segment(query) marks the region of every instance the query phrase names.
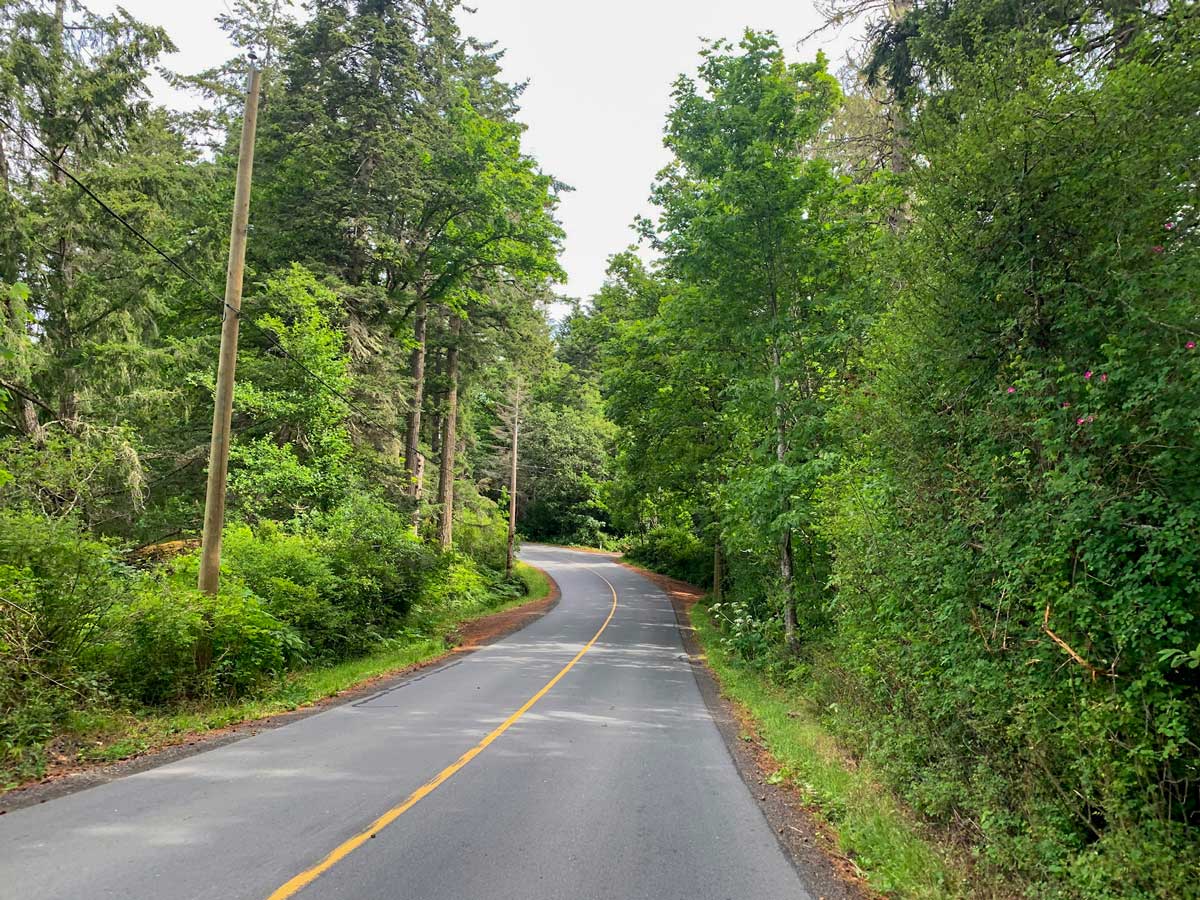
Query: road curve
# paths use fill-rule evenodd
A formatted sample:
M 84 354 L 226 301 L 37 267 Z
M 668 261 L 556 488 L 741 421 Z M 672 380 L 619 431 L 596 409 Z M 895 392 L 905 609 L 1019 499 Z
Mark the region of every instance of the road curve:
M 303 900 L 483 900 L 811 900 L 738 774 L 697 689 L 668 598 L 645 578 L 598 555 L 531 544 L 521 557 L 549 571 L 563 590 L 557 608 L 516 634 L 372 696 L 217 749 L 0 817 L 0 897 L 24 900 L 111 898 L 174 900 L 293 897 Z

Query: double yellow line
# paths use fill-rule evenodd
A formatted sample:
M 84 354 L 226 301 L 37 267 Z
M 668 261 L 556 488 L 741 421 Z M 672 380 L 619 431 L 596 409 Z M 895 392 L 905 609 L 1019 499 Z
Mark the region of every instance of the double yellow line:
M 318 863 L 284 883 L 269 896 L 268 900 L 282 900 L 292 897 L 422 800 L 464 767 L 521 718 L 527 711 L 553 688 L 595 644 L 614 616 L 618 603 L 617 592 L 607 578 L 594 571 L 608 586 L 612 595 L 612 604 L 607 616 L 597 632 L 571 660 L 546 684 L 505 720 L 453 763 L 410 794 L 404 801 L 390 809 L 370 824 L 366 829 L 343 842 Z

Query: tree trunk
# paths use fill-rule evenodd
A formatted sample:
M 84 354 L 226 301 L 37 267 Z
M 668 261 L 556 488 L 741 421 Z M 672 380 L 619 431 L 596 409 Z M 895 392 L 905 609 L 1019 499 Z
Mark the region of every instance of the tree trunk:
M 444 405 L 446 398 L 444 394 L 439 398 L 435 398 L 434 402 L 438 404 L 431 416 L 431 426 L 430 455 L 431 459 L 441 459 L 442 435 L 445 420 Z
M 779 564 L 781 587 L 784 597 L 784 622 L 785 642 L 788 652 L 794 652 L 798 645 L 796 611 L 794 593 L 794 562 L 791 531 L 788 527 L 781 538 Z M 772 339 L 771 354 L 773 371 L 772 375 L 775 404 L 776 442 L 776 458 L 781 465 L 785 462 L 788 450 L 786 417 L 781 370 L 781 358 L 777 334 Z M 783 513 L 790 513 L 790 502 L 785 495 L 783 502 Z M 772 305 L 773 318 L 777 318 L 774 299 Z
M 0 380 L 0 389 L 4 390 L 16 406 L 17 412 L 16 424 L 19 431 L 31 439 L 35 446 L 41 447 L 44 443 L 47 434 L 46 427 L 42 425 L 38 416 L 37 405 L 45 408 L 44 404 L 34 400 L 32 394 L 27 394 L 24 388 L 14 383 Z
M 780 575 L 782 587 L 784 594 L 784 620 L 785 644 L 788 651 L 793 653 L 798 649 L 797 620 L 794 592 L 794 563 L 791 531 L 787 530 L 784 534 L 781 544 L 780 563 Z
M 418 298 L 414 319 L 414 333 L 415 343 L 411 356 L 410 370 L 413 380 L 412 402 L 407 417 L 404 465 L 409 479 L 407 494 L 413 501 L 412 521 L 415 529 L 419 524 L 419 504 L 421 493 L 421 481 L 424 467 L 420 458 L 420 432 L 422 408 L 424 402 L 427 318 L 427 304 L 425 298 Z
M 714 536 L 713 569 L 712 599 L 716 601 L 721 601 L 723 597 L 723 582 L 724 578 L 723 557 L 720 538 Z
M 446 397 L 444 390 L 437 394 L 431 395 L 432 410 L 428 427 L 430 449 L 429 460 L 440 460 L 442 434 L 444 419 L 444 406 Z M 433 388 L 441 388 L 445 372 L 445 352 L 434 352 L 430 382 Z
M 906 173 L 909 168 L 909 143 L 907 135 L 908 124 L 906 107 L 897 98 L 893 97 L 884 104 L 885 120 L 887 124 L 888 157 L 887 164 L 889 171 L 898 176 Z M 907 194 L 898 204 L 887 211 L 887 221 L 889 230 L 896 233 L 911 220 L 911 205 Z M 891 0 L 888 9 L 888 17 L 891 22 L 898 22 L 911 12 L 913 4 L 912 0 Z
M 461 333 L 462 319 L 454 314 L 451 319 L 450 338 L 446 364 L 448 385 L 446 409 L 442 435 L 442 449 L 438 496 L 440 505 L 439 544 L 444 551 L 452 548 L 454 503 L 454 471 L 457 436 L 458 372 L 458 359 L 459 355 L 458 340 Z

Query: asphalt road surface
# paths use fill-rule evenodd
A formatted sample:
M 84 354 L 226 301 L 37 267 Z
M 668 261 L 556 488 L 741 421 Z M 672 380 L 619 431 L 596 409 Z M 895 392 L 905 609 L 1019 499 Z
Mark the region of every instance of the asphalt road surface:
M 520 632 L 376 695 L 219 748 L 0 817 L 0 897 L 15 900 L 303 898 L 442 900 L 685 900 L 810 900 L 796 873 L 739 775 L 702 699 L 683 649 L 669 598 L 647 580 L 599 555 L 532 545 L 521 556 L 551 573 L 563 591 L 558 607 Z

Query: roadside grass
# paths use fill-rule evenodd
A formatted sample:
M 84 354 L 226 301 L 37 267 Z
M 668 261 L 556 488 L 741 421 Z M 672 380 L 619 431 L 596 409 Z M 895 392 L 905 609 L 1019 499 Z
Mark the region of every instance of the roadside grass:
M 446 623 L 443 634 L 394 639 L 377 652 L 329 666 L 294 670 L 254 696 L 234 701 L 215 699 L 188 703 L 161 710 L 139 710 L 94 706 L 71 711 L 49 751 L 57 765 L 115 762 L 150 751 L 186 742 L 189 738 L 258 719 L 289 712 L 320 701 L 365 682 L 433 659 L 448 652 L 446 637 L 455 626 L 543 599 L 551 593 L 551 583 L 545 574 L 528 564 L 518 562 L 515 571 L 526 587 L 526 594 Z M 0 771 L 0 792 L 20 785 Z
M 515 606 L 543 599 L 551 593 L 551 583 L 547 576 L 540 570 L 524 562 L 517 561 L 515 567 L 515 573 L 525 585 L 525 596 L 489 612 L 498 611 Z
M 804 799 L 836 831 L 839 848 L 856 863 L 873 888 L 894 897 L 930 900 L 968 896 L 969 891 L 962 867 L 949 853 L 922 834 L 920 826 L 876 780 L 868 767 L 850 762 L 807 705 L 740 661 L 722 646 L 719 632 L 705 606 L 696 603 L 691 612 L 692 623 L 710 665 L 726 695 L 748 711 L 758 733 L 781 768 L 772 778 L 792 785 L 800 791 Z
M 369 655 L 330 666 L 300 670 L 290 673 L 258 696 L 230 702 L 198 701 L 162 711 L 138 711 L 97 707 L 71 711 L 52 752 L 64 762 L 112 762 L 181 742 L 189 736 L 226 728 L 239 723 L 288 712 L 330 697 L 361 682 L 434 658 L 447 650 L 444 639 L 425 638 L 401 644 Z

